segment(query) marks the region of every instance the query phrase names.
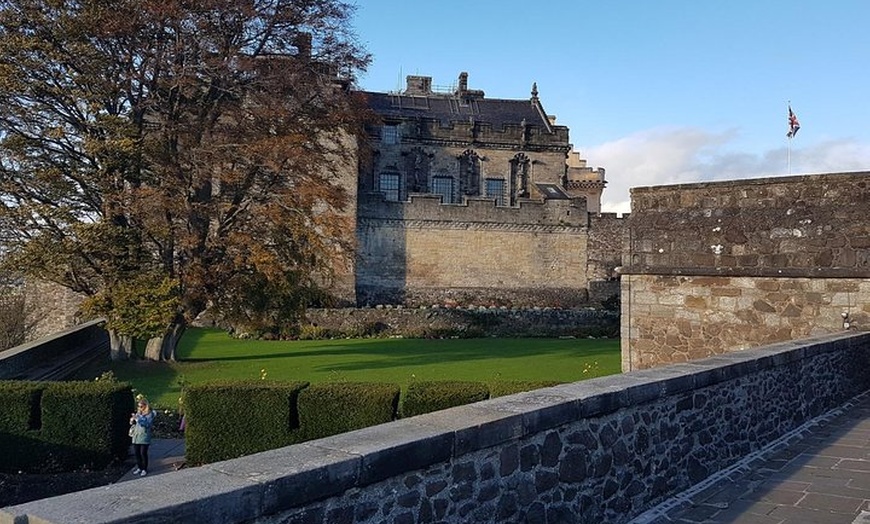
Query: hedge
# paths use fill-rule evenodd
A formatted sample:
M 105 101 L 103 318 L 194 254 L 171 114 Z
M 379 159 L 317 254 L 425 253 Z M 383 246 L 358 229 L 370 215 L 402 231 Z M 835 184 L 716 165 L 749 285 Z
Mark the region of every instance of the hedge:
M 189 386 L 184 391 L 186 460 L 193 464 L 198 464 L 223 460 L 285 446 L 296 442 L 298 437 L 295 433 L 299 425 L 297 402 L 299 391 L 308 386 L 307 382 L 280 383 L 263 381 L 249 382 L 229 382 L 221 381 Z
M 298 409 L 300 421 L 300 441 L 315 439 L 392 421 L 396 416 L 400 393 L 400 386 L 392 384 L 368 383 L 320 383 L 311 385 L 300 393 L 298 401 Z
M 401 417 L 409 417 L 485 400 L 489 398 L 489 389 L 486 384 L 478 382 L 454 381 L 422 381 L 411 383 L 408 387 L 401 405 Z
M 196 465 L 228 459 L 388 422 L 401 416 L 407 417 L 480 401 L 490 398 L 555 385 L 553 381 L 498 381 L 491 384 L 457 381 L 428 381 L 411 383 L 402 396 L 399 385 L 379 383 L 319 383 L 310 385 L 305 382 L 285 383 L 262 381 L 239 382 L 223 381 L 188 386 L 183 392 L 186 418 L 186 459 L 189 464 Z
M 129 384 L 112 381 L 78 382 L 50 382 L 0 381 L 0 456 L 0 472 L 51 472 L 103 468 L 114 460 L 125 460 L 129 449 L 128 420 L 134 406 L 132 390 Z

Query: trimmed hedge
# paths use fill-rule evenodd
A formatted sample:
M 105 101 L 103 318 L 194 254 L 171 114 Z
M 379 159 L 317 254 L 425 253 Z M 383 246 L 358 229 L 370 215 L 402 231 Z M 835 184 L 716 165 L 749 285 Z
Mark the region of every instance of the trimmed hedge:
M 280 383 L 276 382 L 254 381 L 248 382 L 212 382 L 190 386 L 184 390 L 186 460 L 191 463 L 198 464 L 224 460 L 288 445 L 298 441 L 294 431 L 300 427 L 296 401 L 300 391 L 308 386 L 307 382 Z
M 411 383 L 408 387 L 401 406 L 401 417 L 409 417 L 485 400 L 489 398 L 489 389 L 486 384 L 478 382 L 454 381 L 422 381 Z
M 2 381 L 0 385 L 0 457 L 0 472 L 53 472 L 84 468 L 89 469 L 103 468 L 113 460 L 124 460 L 129 449 L 128 420 L 134 405 L 132 390 L 129 384 L 112 381 L 78 382 L 46 382 Z
M 396 416 L 400 393 L 400 386 L 392 384 L 368 383 L 320 383 L 311 385 L 300 393 L 298 400 L 298 408 L 300 423 L 300 441 L 316 439 L 392 421 Z
M 484 400 L 490 398 L 559 384 L 551 381 L 497 381 L 489 385 L 478 382 L 450 381 L 445 382 L 429 381 L 411 383 L 403 396 L 399 385 L 380 383 L 288 383 L 257 381 L 244 382 L 224 381 L 188 386 L 183 392 L 187 427 L 185 433 L 187 462 L 194 465 L 219 461 L 389 422 L 401 416 L 408 417 Z

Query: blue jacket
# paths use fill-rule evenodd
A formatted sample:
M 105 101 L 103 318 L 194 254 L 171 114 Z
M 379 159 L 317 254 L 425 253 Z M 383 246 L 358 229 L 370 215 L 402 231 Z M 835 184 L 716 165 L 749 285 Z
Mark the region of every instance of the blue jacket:
M 139 414 L 138 413 L 134 415 L 135 423 L 133 427 L 132 440 L 132 444 L 150 444 L 153 424 L 156 414 L 155 410 L 151 410 L 147 415 Z

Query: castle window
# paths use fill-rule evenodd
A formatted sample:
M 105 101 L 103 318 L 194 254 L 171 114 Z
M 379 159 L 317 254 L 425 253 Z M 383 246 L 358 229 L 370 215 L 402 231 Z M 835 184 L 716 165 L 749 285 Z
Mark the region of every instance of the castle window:
M 400 143 L 400 138 L 399 127 L 396 125 L 386 125 L 381 128 L 381 142 L 384 144 L 392 145 Z
M 486 197 L 495 198 L 497 206 L 505 206 L 505 179 L 493 179 L 489 178 L 485 180 L 485 185 Z
M 432 177 L 432 193 L 441 195 L 442 199 L 442 203 L 453 203 L 453 179 L 450 177 Z
M 400 195 L 400 175 L 397 173 L 381 173 L 379 177 L 379 191 L 383 194 L 385 199 L 389 201 L 399 201 Z

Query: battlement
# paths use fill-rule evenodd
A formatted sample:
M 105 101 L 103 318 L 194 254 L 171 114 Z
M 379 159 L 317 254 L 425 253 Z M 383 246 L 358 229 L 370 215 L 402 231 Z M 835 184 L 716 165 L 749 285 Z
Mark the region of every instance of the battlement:
M 567 153 L 569 130 L 564 126 L 551 126 L 550 130 L 538 125 L 523 125 L 508 123 L 497 127 L 490 123 L 477 121 L 472 116 L 467 120 L 450 120 L 446 122 L 433 118 L 420 117 L 412 121 L 403 122 L 398 125 L 402 142 L 417 143 L 447 143 L 459 141 L 465 143 L 475 142 L 492 144 L 496 146 L 501 145 L 515 146 L 520 144 L 529 149 L 540 147 L 564 149 Z M 371 140 L 379 140 L 379 128 L 370 128 L 369 133 Z
M 589 221 L 598 221 L 598 222 L 615 220 L 616 221 L 620 221 L 627 220 L 631 215 L 628 213 L 619 214 L 614 212 L 605 212 L 603 213 L 589 213 Z
M 482 197 L 466 198 L 462 204 L 442 204 L 440 195 L 429 194 L 411 194 L 409 202 L 386 201 L 381 193 L 370 193 L 361 196 L 358 209 L 358 215 L 361 219 L 416 220 L 463 223 L 472 222 L 512 225 L 525 224 L 544 226 L 588 227 L 588 216 L 585 197 L 579 197 L 568 200 L 520 201 L 519 207 L 497 206 L 494 199 Z

